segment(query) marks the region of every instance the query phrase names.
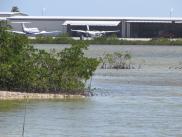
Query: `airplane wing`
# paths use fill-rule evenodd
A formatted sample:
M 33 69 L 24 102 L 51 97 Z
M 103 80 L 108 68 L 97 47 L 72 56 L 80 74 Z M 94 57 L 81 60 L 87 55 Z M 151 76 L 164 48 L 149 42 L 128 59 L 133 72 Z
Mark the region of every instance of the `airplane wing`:
M 101 31 L 101 33 L 106 33 L 104 34 L 109 33 L 115 33 L 120 32 L 120 30 L 116 30 L 114 31 Z
M 25 35 L 27 33 L 25 33 L 21 31 L 16 31 L 6 30 L 7 32 L 19 34 Z
M 53 34 L 58 34 L 62 32 L 60 31 L 52 31 L 48 32 L 46 31 L 42 31 L 38 33 L 34 33 L 34 35 L 40 35 Z
M 71 31 L 80 33 L 84 33 L 87 34 L 87 32 L 83 30 L 71 30 Z

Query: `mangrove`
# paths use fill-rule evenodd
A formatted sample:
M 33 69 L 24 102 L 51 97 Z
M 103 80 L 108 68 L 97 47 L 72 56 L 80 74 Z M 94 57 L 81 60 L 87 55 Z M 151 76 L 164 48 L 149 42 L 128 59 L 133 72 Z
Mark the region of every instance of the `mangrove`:
M 83 42 L 72 43 L 71 47 L 58 52 L 48 52 L 44 50 L 40 50 L 36 49 L 31 45 L 29 40 L 27 36 L 23 35 L 14 34 L 7 31 L 7 28 L 4 22 L 1 22 L 0 25 L 0 91 L 5 90 L 3 91 L 33 92 L 50 93 L 48 92 L 55 93 L 80 94 L 84 92 L 85 88 L 85 84 L 88 79 L 92 76 L 98 65 L 99 61 L 95 58 L 89 58 L 84 56 L 84 50 L 87 50 L 88 44 L 82 41 Z

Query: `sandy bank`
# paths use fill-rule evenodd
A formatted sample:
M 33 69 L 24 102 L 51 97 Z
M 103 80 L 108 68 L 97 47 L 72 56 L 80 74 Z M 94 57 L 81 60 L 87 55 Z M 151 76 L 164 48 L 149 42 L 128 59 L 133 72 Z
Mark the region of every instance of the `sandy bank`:
M 82 99 L 86 97 L 82 95 L 73 95 L 59 94 L 55 94 L 39 93 L 26 93 L 16 92 L 4 91 L 0 91 L 0 100 L 20 100 L 28 98 L 29 99 Z

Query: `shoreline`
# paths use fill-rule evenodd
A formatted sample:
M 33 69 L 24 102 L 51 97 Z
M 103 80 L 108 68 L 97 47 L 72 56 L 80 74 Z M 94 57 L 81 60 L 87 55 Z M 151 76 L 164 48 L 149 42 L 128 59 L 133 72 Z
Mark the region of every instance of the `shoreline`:
M 103 45 L 160 45 L 177 46 L 182 46 L 182 39 L 180 38 L 126 38 L 108 37 L 100 37 L 95 39 L 89 38 L 83 39 L 85 40 L 80 40 L 79 38 L 71 37 L 61 37 L 63 36 L 57 37 L 53 37 L 47 36 L 49 37 L 45 37 L 39 36 L 41 37 L 28 37 L 29 40 L 31 44 L 66 44 L 77 43 L 83 41 L 89 44 L 90 45 L 98 45 L 96 44 Z
M 9 91 L 0 91 L 0 101 L 5 100 L 17 100 L 32 99 L 41 100 L 56 99 L 83 99 L 87 97 L 83 95 L 76 95 L 60 94 L 44 93 L 28 93 Z

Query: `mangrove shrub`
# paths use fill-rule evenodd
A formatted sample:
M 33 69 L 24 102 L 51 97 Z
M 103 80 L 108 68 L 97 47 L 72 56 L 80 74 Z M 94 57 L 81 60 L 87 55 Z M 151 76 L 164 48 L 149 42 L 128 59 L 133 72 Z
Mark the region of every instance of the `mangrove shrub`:
M 101 68 L 104 69 L 129 69 L 133 68 L 133 65 L 131 63 L 130 58 L 131 60 L 131 56 L 128 52 L 124 52 L 120 51 L 120 52 L 109 53 L 104 55 L 104 56 L 100 58 L 100 59 L 102 63 Z
M 84 56 L 84 50 L 86 50 L 88 45 L 83 42 L 75 43 L 69 48 L 67 48 L 59 52 L 47 52 L 44 50 L 39 50 L 30 45 L 27 37 L 23 35 L 19 35 L 7 32 L 5 27 L 0 27 L 0 90 L 28 91 L 31 92 L 54 92 L 75 93 L 79 93 L 84 91 L 85 83 L 92 75 L 96 69 L 99 63 L 97 59 L 93 58 L 89 58 Z M 4 24 L 1 21 L 1 26 Z

